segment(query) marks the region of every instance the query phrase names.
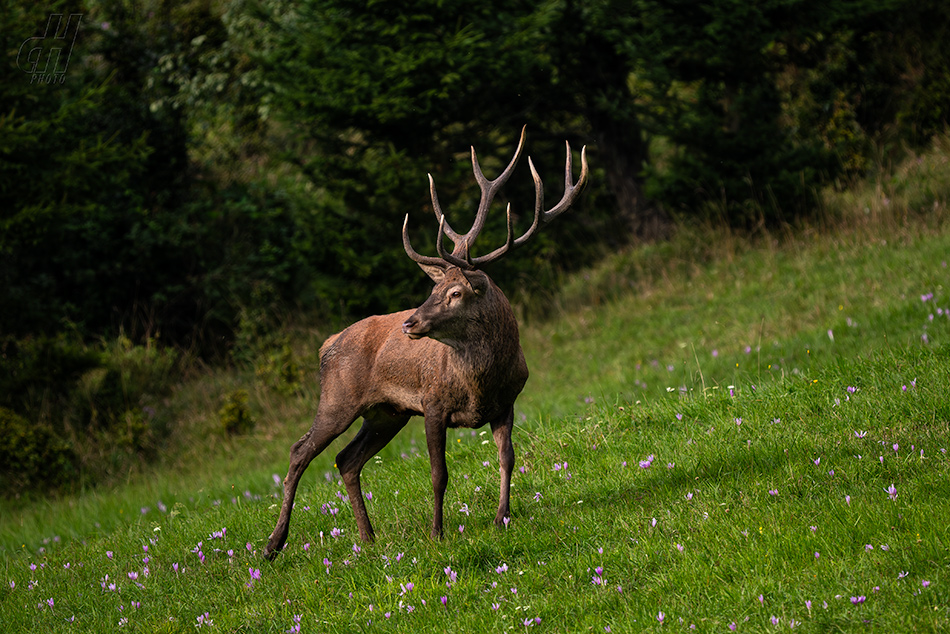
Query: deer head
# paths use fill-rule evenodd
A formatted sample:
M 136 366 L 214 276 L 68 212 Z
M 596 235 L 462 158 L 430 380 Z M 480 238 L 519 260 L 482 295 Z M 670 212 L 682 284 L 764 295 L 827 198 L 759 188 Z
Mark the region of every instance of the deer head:
M 468 339 L 468 326 L 473 323 L 484 323 L 480 302 L 491 290 L 492 283 L 486 274 L 475 270 L 469 271 L 453 266 L 444 268 L 432 267 L 426 271 L 437 283 L 431 295 L 402 325 L 402 330 L 411 340 L 427 336 L 456 348 L 460 340 Z
M 588 166 L 585 146 L 581 152 L 581 172 L 577 182 L 573 182 L 571 146 L 566 142 L 565 188 L 561 200 L 548 210 L 544 209 L 543 184 L 529 156 L 528 161 L 534 184 L 536 197 L 533 222 L 524 234 L 514 240 L 510 202 L 507 207 L 507 238 L 505 244 L 483 256 L 471 257 L 471 246 L 482 230 L 495 195 L 507 181 L 518 163 L 524 146 L 526 127 L 522 131 L 515 154 L 503 172 L 493 180 L 487 179 L 480 168 L 474 147 L 470 150 L 475 179 L 481 191 L 481 197 L 472 227 L 466 234 L 458 234 L 449 224 L 441 208 L 433 178 L 429 173 L 430 192 L 433 209 L 439 223 L 436 245 L 438 257 L 420 255 L 412 248 L 408 234 L 408 213 L 404 221 L 402 233 L 404 249 L 410 258 L 417 263 L 436 284 L 429 298 L 403 325 L 403 332 L 413 339 L 426 336 L 439 340 L 455 338 L 459 323 L 472 318 L 472 306 L 494 286 L 488 276 L 476 269 L 499 259 L 510 250 L 527 242 L 540 226 L 549 222 L 568 209 L 579 195 L 588 180 Z M 443 236 L 447 236 L 454 244 L 451 254 L 443 248 Z

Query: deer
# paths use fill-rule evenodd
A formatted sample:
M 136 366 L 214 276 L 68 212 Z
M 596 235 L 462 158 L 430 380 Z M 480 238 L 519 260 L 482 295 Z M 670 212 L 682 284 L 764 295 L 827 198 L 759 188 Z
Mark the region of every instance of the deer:
M 493 181 L 484 177 L 473 146 L 470 159 L 481 196 L 473 224 L 465 235 L 454 231 L 442 211 L 432 175 L 428 174 L 432 207 L 438 221 L 437 256 L 422 256 L 412 248 L 408 233 L 408 213 L 403 221 L 402 238 L 405 252 L 436 283 L 428 299 L 418 309 L 368 317 L 327 338 L 320 349 L 320 398 L 312 426 L 291 448 L 278 521 L 266 545 L 263 556 L 272 561 L 285 546 L 296 493 L 301 478 L 311 461 L 362 416 L 362 428 L 336 456 L 336 464 L 347 492 L 361 540 L 371 543 L 376 537 L 365 506 L 360 474 L 365 464 L 395 437 L 413 416 L 423 416 L 434 503 L 430 537 L 440 540 L 443 534 L 443 502 L 449 479 L 445 456 L 447 429 L 489 426 L 498 451 L 500 477 L 499 501 L 494 525 L 506 526 L 510 518 L 510 488 L 515 459 L 512 437 L 515 401 L 528 379 L 528 369 L 520 343 L 518 325 L 507 297 L 481 269 L 530 239 L 540 227 L 570 209 L 586 184 L 588 176 L 586 145 L 581 151 L 581 172 L 576 184 L 573 179 L 572 150 L 566 140 L 565 191 L 559 203 L 544 211 L 542 180 L 529 156 L 528 161 L 535 188 L 534 220 L 522 236 L 513 239 L 511 204 L 507 208 L 507 238 L 505 244 L 482 256 L 471 257 L 471 246 L 483 228 L 493 198 L 513 173 L 525 145 L 525 126 L 511 162 Z M 443 235 L 453 242 L 451 254 L 443 247 Z

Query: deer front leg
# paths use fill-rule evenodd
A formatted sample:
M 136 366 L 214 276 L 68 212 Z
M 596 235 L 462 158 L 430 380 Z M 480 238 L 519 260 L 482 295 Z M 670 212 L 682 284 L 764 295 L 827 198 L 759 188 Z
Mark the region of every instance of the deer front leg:
M 448 481 L 448 474 L 445 454 L 446 448 L 446 422 L 443 416 L 434 416 L 427 412 L 425 418 L 425 426 L 427 445 L 430 461 L 430 467 L 434 501 L 434 505 L 431 537 L 436 540 L 441 540 L 443 533 L 443 509 L 444 497 Z
M 510 517 L 510 509 L 509 505 L 511 476 L 515 462 L 515 457 L 511 437 L 513 426 L 513 406 L 501 421 L 491 424 L 494 439 L 498 448 L 500 479 L 499 505 L 494 522 L 496 526 L 502 527 L 506 524 L 505 520 Z

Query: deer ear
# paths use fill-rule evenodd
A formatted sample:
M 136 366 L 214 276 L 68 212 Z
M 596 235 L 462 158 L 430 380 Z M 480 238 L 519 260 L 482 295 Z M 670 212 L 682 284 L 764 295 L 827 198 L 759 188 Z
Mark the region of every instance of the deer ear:
M 441 267 L 434 265 L 419 263 L 420 268 L 436 283 L 440 283 L 445 276 L 445 269 Z
M 477 270 L 472 271 L 466 271 L 463 273 L 476 294 L 483 294 L 487 291 L 489 284 L 489 279 L 486 274 Z

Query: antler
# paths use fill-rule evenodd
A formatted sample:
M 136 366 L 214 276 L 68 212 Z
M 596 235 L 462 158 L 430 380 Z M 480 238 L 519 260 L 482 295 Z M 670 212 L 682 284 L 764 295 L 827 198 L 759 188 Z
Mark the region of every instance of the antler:
M 481 198 L 473 225 L 467 233 L 460 234 L 453 230 L 447 221 L 439 203 L 434 181 L 429 174 L 430 191 L 434 213 L 439 221 L 439 230 L 436 243 L 438 257 L 422 256 L 412 248 L 408 235 L 408 213 L 404 221 L 402 234 L 404 247 L 409 257 L 418 263 L 443 267 L 451 265 L 470 270 L 497 260 L 513 246 L 520 246 L 532 236 L 539 226 L 552 220 L 570 207 L 579 195 L 588 178 L 588 165 L 586 157 L 586 145 L 581 152 L 581 172 L 577 183 L 573 182 L 571 145 L 566 141 L 565 190 L 561 200 L 549 210 L 543 212 L 543 184 L 530 158 L 528 160 L 535 186 L 536 198 L 534 218 L 531 226 L 522 236 L 513 240 L 512 220 L 510 202 L 506 209 L 508 233 L 506 243 L 488 254 L 474 258 L 470 258 L 470 247 L 483 228 L 489 208 L 496 193 L 507 181 L 517 164 L 523 148 L 526 134 L 526 125 L 522 130 L 518 146 L 512 159 L 503 172 L 493 180 L 488 180 L 481 171 L 474 148 L 471 149 L 474 176 L 481 190 Z M 453 252 L 447 253 L 443 247 L 443 234 L 453 241 Z

